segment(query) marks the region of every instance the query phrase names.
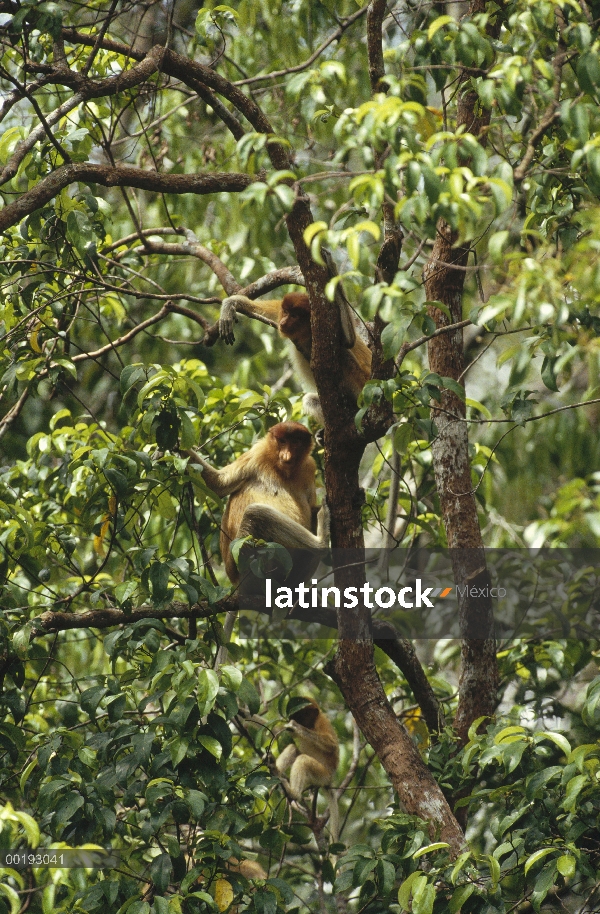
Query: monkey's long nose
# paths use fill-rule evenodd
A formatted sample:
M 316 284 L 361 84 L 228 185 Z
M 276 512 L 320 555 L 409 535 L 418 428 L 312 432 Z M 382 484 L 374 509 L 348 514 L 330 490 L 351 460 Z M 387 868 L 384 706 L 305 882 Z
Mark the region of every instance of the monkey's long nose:
M 292 454 L 291 450 L 287 449 L 283 449 L 281 450 L 280 451 L 280 458 L 282 462 L 286 463 L 292 460 Z

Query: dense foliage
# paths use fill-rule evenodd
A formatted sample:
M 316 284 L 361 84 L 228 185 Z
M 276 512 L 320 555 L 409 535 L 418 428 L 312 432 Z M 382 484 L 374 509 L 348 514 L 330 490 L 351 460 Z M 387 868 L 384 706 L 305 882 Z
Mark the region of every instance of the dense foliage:
M 386 694 L 461 821 L 467 823 L 468 850 L 457 856 L 426 822 L 406 812 L 324 668 L 336 642 L 254 639 L 231 644 L 225 663 L 215 663 L 231 589 L 219 563 L 219 523 L 224 507 L 183 453 L 197 446 L 217 468 L 231 462 L 279 420 L 302 417 L 301 388 L 275 329 L 240 315 L 233 351 L 214 339 L 220 299 L 256 283 L 267 298 L 301 286 L 287 221 L 302 182 L 315 218 L 303 235 L 316 260 L 328 245 L 360 320 L 381 335 L 381 359 L 397 366 L 366 384 L 355 420 L 360 434 L 377 410 L 390 409 L 389 428 L 368 446 L 361 468 L 362 520 L 368 545 L 444 546 L 447 540 L 434 473 L 435 409 L 449 391 L 466 403 L 472 479 L 485 546 L 598 547 L 600 539 L 599 411 L 600 89 L 599 6 L 586 0 L 370 4 L 370 18 L 381 12 L 385 76 L 378 80 L 371 19 L 351 0 L 244 0 L 236 4 L 1 1 L 0 276 L 0 850 L 96 846 L 118 850 L 119 866 L 97 869 L 0 866 L 0 914 L 113 911 L 137 914 L 248 910 L 263 914 L 294 910 L 488 914 L 523 910 L 591 913 L 600 909 L 600 684 L 597 640 L 576 640 L 573 631 L 498 645 L 500 687 L 496 719 L 474 722 L 462 745 L 450 725 L 431 733 L 405 674 L 378 648 L 375 662 Z M 341 739 L 341 843 L 330 846 L 322 798 L 291 806 L 272 765 L 291 696 L 318 697 Z M 422 273 L 442 224 L 466 253 L 462 299 L 467 367 L 459 379 L 430 371 L 426 345 L 437 329 Z M 422 642 L 417 651 L 448 722 L 456 710 L 461 658 L 455 642 Z M 394 281 L 384 279 L 379 257 L 389 232 L 384 208 L 404 235 Z M 270 878 L 249 880 L 233 868 L 241 858 L 259 859 Z M 565 570 L 560 599 L 576 602 L 577 581 Z M 400 468 L 400 490 L 389 509 L 396 459 Z M 473 122 L 460 118 L 468 99 Z

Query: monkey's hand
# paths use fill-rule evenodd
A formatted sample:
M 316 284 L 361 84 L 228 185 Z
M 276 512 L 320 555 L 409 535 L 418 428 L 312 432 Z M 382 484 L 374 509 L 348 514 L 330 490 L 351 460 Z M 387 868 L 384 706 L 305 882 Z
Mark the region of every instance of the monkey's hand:
M 324 501 L 319 510 L 317 517 L 317 536 L 324 548 L 327 547 L 329 543 L 330 527 L 330 513 L 327 505 Z
M 235 338 L 233 330 L 234 325 L 238 320 L 236 313 L 236 306 L 235 297 L 228 297 L 222 303 L 218 324 L 219 336 L 225 343 L 229 345 L 233 344 Z
M 203 468 L 210 466 L 204 458 L 194 450 L 190 449 L 187 449 L 183 452 L 192 462 L 197 464 Z
M 188 449 L 183 452 L 189 457 L 191 462 L 197 464 L 201 469 L 203 479 L 212 490 L 216 494 L 220 497 L 229 494 L 230 490 L 227 479 L 222 470 L 218 470 L 214 468 L 199 454 L 194 450 Z

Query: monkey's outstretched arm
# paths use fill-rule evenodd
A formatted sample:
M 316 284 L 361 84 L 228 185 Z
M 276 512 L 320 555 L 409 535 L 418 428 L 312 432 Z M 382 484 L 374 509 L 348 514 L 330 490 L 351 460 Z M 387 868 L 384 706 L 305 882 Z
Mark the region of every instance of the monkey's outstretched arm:
M 247 476 L 244 465 L 239 462 L 239 458 L 227 467 L 218 470 L 214 468 L 202 457 L 194 450 L 189 449 L 185 451 L 186 455 L 195 463 L 202 467 L 202 475 L 207 484 L 217 496 L 222 497 L 229 495 L 238 490 L 246 480 Z
M 218 323 L 219 336 L 226 344 L 231 345 L 235 339 L 233 328 L 237 320 L 237 312 L 253 315 L 260 315 L 278 323 L 280 315 L 281 300 L 264 300 L 254 301 L 245 295 L 237 294 L 223 300 Z

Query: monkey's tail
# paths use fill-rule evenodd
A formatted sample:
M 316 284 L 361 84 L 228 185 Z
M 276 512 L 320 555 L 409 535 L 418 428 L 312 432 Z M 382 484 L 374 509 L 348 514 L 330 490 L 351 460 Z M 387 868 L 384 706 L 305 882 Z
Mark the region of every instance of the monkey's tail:
M 337 789 L 328 787 L 322 789 L 327 800 L 330 815 L 329 822 L 329 829 L 332 843 L 336 843 L 339 839 L 340 823 L 338 798 Z

